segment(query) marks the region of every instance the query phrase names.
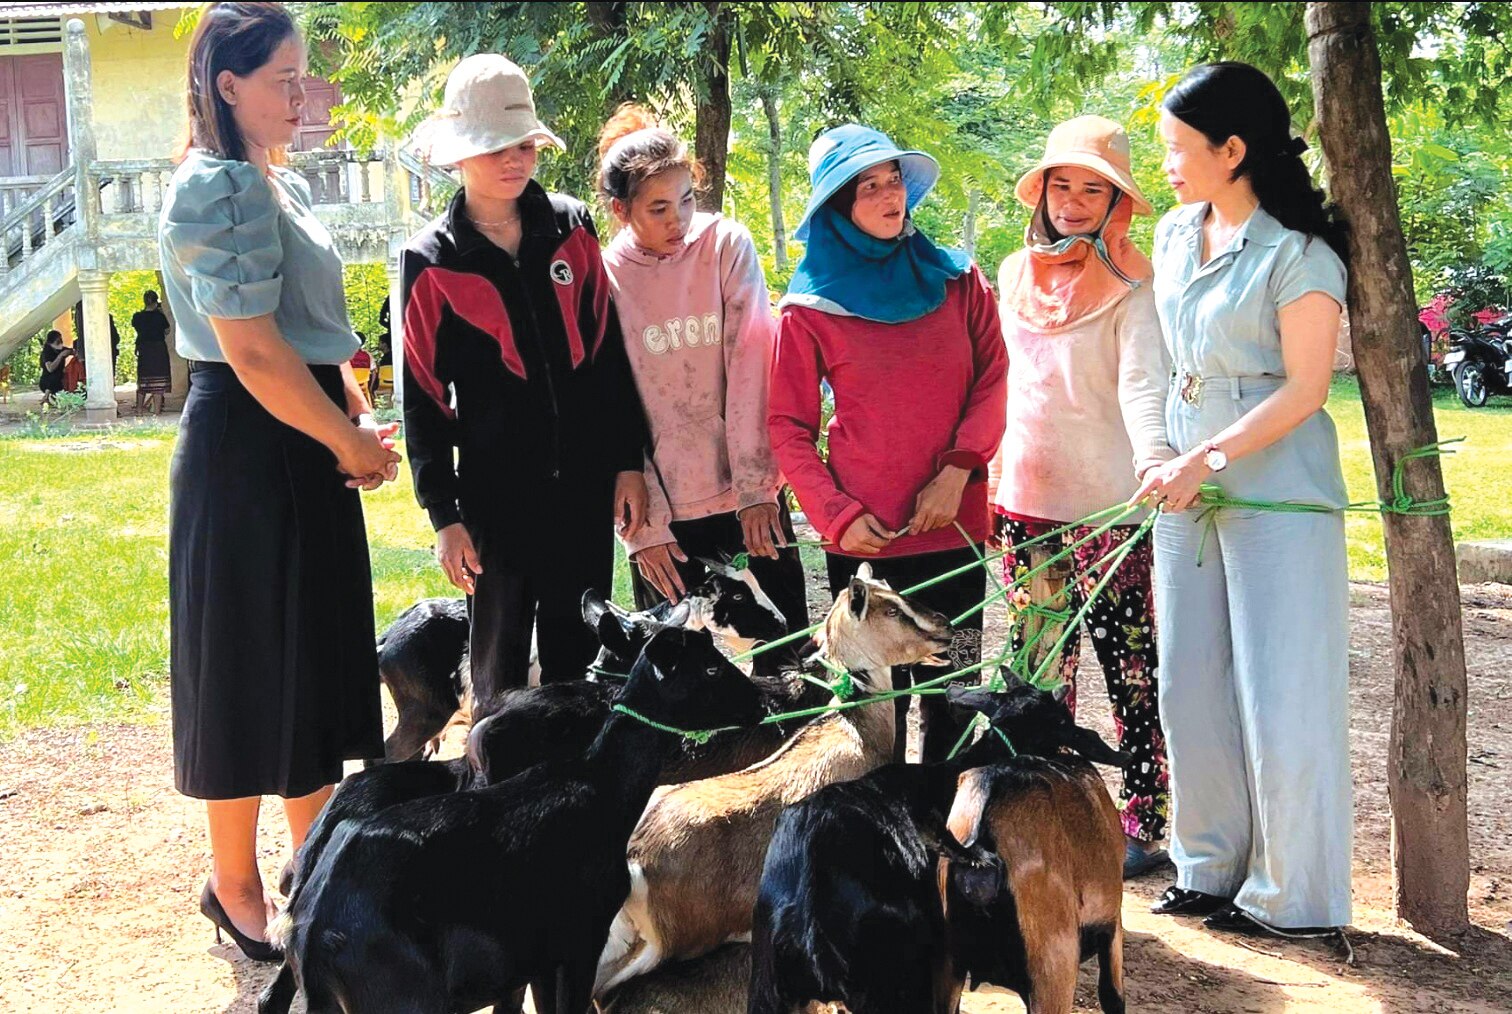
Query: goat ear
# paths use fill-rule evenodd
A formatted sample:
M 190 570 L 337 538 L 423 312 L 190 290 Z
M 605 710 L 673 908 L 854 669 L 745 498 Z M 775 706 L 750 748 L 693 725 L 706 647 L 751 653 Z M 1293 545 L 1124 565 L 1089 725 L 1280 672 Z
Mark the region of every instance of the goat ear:
M 984 714 L 991 714 L 996 708 L 996 697 L 985 688 L 975 686 L 951 685 L 947 687 L 947 702 L 953 706 Z
M 696 558 L 708 571 L 732 580 L 738 579 L 738 574 L 728 563 L 701 556 Z
M 1115 750 L 1111 747 L 1094 731 L 1078 726 L 1072 726 L 1063 737 L 1063 742 L 1088 761 L 1111 766 L 1121 766 L 1129 759 L 1129 755 Z
M 848 587 L 849 609 L 852 615 L 858 620 L 863 619 L 868 605 L 869 590 L 863 578 L 858 577 L 852 579 Z M 867 566 L 863 564 L 863 569 Z
M 581 601 L 581 610 L 584 621 L 592 629 L 598 629 L 600 619 L 610 607 L 604 596 L 595 589 L 589 588 L 583 594 Z
M 637 644 L 631 639 L 624 623 L 612 610 L 606 610 L 600 615 L 594 628 L 600 645 L 621 657 L 633 656 L 637 650 Z
M 1070 681 L 1066 681 L 1057 686 L 1052 692 L 1053 699 L 1058 703 L 1064 703 L 1070 695 L 1071 689 Z
M 684 597 L 667 615 L 662 622 L 668 626 L 685 627 L 689 622 L 692 616 L 692 605 L 688 599 Z
M 863 581 L 870 581 L 874 580 L 873 569 L 870 562 L 864 562 L 860 564 L 855 576 Z
M 986 776 L 990 769 L 980 768 L 966 772 L 958 781 L 958 786 L 947 821 L 947 826 L 962 846 L 969 849 L 976 845 L 982 834 L 986 811 L 991 799 L 991 781 Z M 959 834 L 956 829 L 965 827 L 965 835 Z

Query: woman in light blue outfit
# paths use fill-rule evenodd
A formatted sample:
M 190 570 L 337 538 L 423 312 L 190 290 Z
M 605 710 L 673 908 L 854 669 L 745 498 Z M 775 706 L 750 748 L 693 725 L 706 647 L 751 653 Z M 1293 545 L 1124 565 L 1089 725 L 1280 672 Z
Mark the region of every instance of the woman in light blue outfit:
M 1196 67 L 1167 95 L 1161 120 L 1167 176 L 1181 204 L 1161 220 L 1155 239 L 1155 295 L 1175 373 L 1166 411 L 1169 438 L 1178 456 L 1149 475 L 1142 490 L 1165 511 L 1156 528 L 1155 595 L 1160 636 L 1160 709 L 1168 743 L 1173 802 L 1170 850 L 1179 874 L 1154 911 L 1205 915 L 1209 928 L 1317 934 L 1349 923 L 1352 820 L 1348 741 L 1347 567 L 1342 514 L 1223 510 L 1210 519 L 1189 510 L 1203 481 L 1215 483 L 1232 496 L 1272 501 L 1298 500 L 1338 507 L 1347 502 L 1334 427 L 1324 409 L 1347 284 L 1342 229 L 1310 180 L 1283 98 L 1265 74 L 1246 64 L 1220 63 Z
M 292 138 L 303 105 L 304 47 L 287 10 L 276 4 L 227 3 L 207 8 L 190 43 L 188 103 L 192 145 L 172 178 L 161 212 L 159 240 L 166 295 L 176 317 L 178 350 L 190 363 L 189 388 L 172 464 L 169 537 L 172 718 L 176 785 L 187 796 L 206 800 L 213 868 L 199 898 L 201 911 L 251 959 L 277 959 L 264 931 L 273 909 L 258 869 L 256 834 L 261 795 L 281 796 L 296 851 L 348 760 L 382 756 L 382 728 L 374 643 L 371 574 L 358 487 L 373 488 L 396 475 L 391 429 L 377 426 L 347 363 L 358 344 L 345 310 L 341 262 L 300 175 L 272 164 Z

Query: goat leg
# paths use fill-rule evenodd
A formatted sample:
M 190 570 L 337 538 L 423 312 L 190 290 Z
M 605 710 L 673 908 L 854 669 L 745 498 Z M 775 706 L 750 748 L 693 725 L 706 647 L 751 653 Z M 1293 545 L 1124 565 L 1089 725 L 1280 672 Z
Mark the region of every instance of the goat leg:
M 268 985 L 259 997 L 257 1009 L 260 1014 L 287 1014 L 293 1002 L 297 988 L 293 968 L 286 959 L 280 966 L 277 975 Z
M 598 946 L 575 957 L 559 966 L 556 971 L 556 1005 L 554 1009 L 547 1007 L 537 1007 L 538 1014 L 586 1014 L 593 1010 L 593 989 L 597 971 L 598 957 L 602 953 L 604 941 L 600 940 Z
M 534 1011 L 538 1014 L 556 1014 L 558 1006 L 558 983 L 557 970 L 553 968 L 530 982 L 529 987 Z
M 495 1004 L 492 1009 L 492 1014 L 523 1014 L 525 998 L 526 987 L 522 986 L 515 990 L 508 1001 Z

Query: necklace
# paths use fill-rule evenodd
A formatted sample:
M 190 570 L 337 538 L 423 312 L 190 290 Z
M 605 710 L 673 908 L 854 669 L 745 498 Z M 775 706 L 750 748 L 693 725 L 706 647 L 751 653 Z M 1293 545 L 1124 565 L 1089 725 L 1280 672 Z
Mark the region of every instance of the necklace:
M 472 222 L 476 227 L 484 229 L 502 228 L 519 222 L 520 216 L 517 214 L 510 218 L 494 222 L 488 222 L 469 217 Z

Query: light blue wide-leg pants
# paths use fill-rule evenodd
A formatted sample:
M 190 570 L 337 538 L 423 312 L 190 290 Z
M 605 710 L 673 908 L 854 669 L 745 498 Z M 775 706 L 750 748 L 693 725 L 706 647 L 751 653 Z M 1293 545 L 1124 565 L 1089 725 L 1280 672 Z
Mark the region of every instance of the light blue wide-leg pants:
M 1277 928 L 1348 925 L 1351 915 L 1352 791 L 1348 750 L 1348 579 L 1343 517 L 1339 514 L 1250 512 L 1227 509 L 1219 512 L 1197 562 L 1207 525 L 1194 510 L 1160 517 L 1155 528 L 1155 593 L 1161 676 L 1159 699 L 1172 783 L 1171 851 L 1180 887 L 1232 898 L 1240 909 Z M 1300 441 L 1247 464 L 1233 494 L 1259 498 L 1258 488 L 1289 489 L 1296 481 L 1265 482 L 1266 467 L 1285 468 L 1291 459 L 1337 452 L 1331 423 L 1320 414 L 1322 425 L 1305 424 L 1282 442 Z M 1180 419 L 1186 406 L 1168 413 L 1179 429 L 1206 430 L 1221 420 Z M 1239 414 L 1249 407 L 1235 402 L 1224 411 Z

